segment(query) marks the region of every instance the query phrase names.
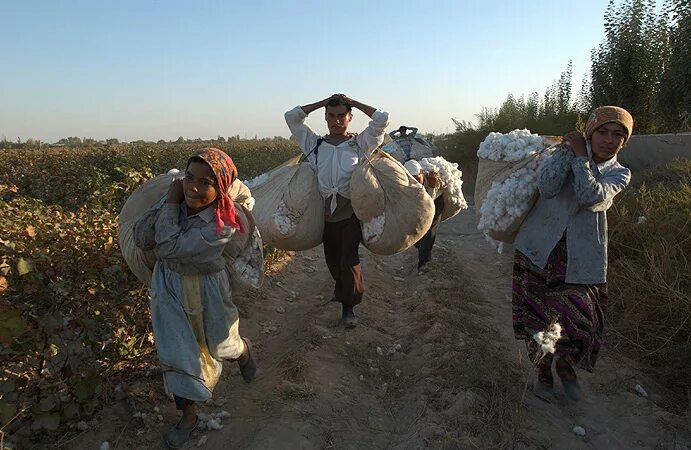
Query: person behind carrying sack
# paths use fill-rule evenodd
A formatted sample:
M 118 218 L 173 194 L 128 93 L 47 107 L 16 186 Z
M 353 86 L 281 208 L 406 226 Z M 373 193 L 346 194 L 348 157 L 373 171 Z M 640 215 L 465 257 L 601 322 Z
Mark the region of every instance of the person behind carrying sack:
M 361 225 L 354 213 L 350 201 L 350 177 L 363 158 L 371 156 L 373 151 L 382 144 L 385 131 L 388 124 L 388 113 L 381 111 L 340 94 L 336 94 L 324 100 L 295 108 L 285 113 L 285 120 L 294 138 L 305 154 L 309 162 L 316 170 L 320 192 L 326 203 L 323 242 L 326 263 L 335 283 L 333 301 L 342 303 L 342 321 L 345 327 L 352 328 L 357 322 L 353 308 L 361 302 L 364 290 L 363 277 L 360 265 L 358 250 L 362 238 Z M 316 134 L 305 122 L 307 115 L 321 107 L 325 107 L 325 119 L 330 133 L 322 137 Z M 352 119 L 352 107 L 357 108 L 372 119 L 363 133 L 355 136 L 347 132 Z
M 439 176 L 435 171 L 425 173 L 418 161 L 413 160 L 409 160 L 405 162 L 404 166 L 415 179 L 425 187 L 426 191 L 434 201 L 435 209 L 432 224 L 425 234 L 419 241 L 414 244 L 418 251 L 418 274 L 426 273 L 429 269 L 427 265 L 431 260 L 432 256 L 432 249 L 435 243 L 437 230 L 440 223 L 444 205 L 444 199 L 439 189 L 441 185 Z
M 413 141 L 418 131 L 418 128 L 402 126 L 395 130 L 389 133 L 389 136 L 400 146 L 404 153 L 405 157 L 405 161 L 411 160 L 411 153 L 413 145 Z M 412 131 L 408 134 L 408 130 Z M 398 136 L 395 135 L 398 133 Z
M 515 338 L 526 341 L 531 359 L 537 363 L 538 374 L 533 389 L 536 396 L 548 402 L 553 400 L 552 353 L 541 358 L 540 345 L 532 338 L 535 334 L 548 328 L 554 320 L 560 324 L 562 332 L 555 351 L 556 371 L 562 382 L 567 397 L 577 402 L 582 396 L 574 366 L 592 372 L 601 349 L 605 316 L 607 309 L 606 271 L 607 267 L 607 210 L 612 204 L 613 198 L 630 183 L 631 171 L 617 163 L 617 155 L 632 135 L 633 119 L 626 110 L 615 106 L 604 106 L 594 110 L 586 123 L 585 136 L 576 130 L 564 136 L 568 146 L 555 152 L 542 166 L 538 179 L 539 198 L 521 226 L 515 241 L 512 306 Z
M 169 448 L 180 448 L 189 438 L 198 421 L 196 403 L 211 399 L 213 389 L 220 376 L 223 360 L 237 361 L 244 381 L 249 382 L 255 377 L 256 367 L 249 341 L 240 336 L 237 310 L 231 299 L 231 281 L 223 256 L 224 248 L 234 233 L 252 233 L 243 229 L 227 191 L 239 174 L 231 158 L 221 150 L 209 148 L 196 152 L 188 159 L 184 180 L 174 180 L 171 184 L 167 196 L 143 215 L 134 226 L 135 244 L 143 250 L 155 250 L 157 258 L 153 271 L 151 287 L 151 307 L 152 325 L 158 357 L 162 368 L 166 392 L 174 398 L 176 408 L 182 411 L 181 419 L 164 434 L 164 441 Z

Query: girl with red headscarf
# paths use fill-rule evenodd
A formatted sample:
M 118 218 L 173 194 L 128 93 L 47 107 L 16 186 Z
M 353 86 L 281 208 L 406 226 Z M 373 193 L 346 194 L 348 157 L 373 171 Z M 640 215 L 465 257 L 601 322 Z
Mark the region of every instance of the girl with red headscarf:
M 155 249 L 157 260 L 153 271 L 151 291 L 151 309 L 153 330 L 158 356 L 162 369 L 166 391 L 175 401 L 177 409 L 182 411 L 182 418 L 164 434 L 166 446 L 179 449 L 187 440 L 198 421 L 196 403 L 211 398 L 213 389 L 220 377 L 223 359 L 237 361 L 244 380 L 249 383 L 255 375 L 256 367 L 249 342 L 239 335 L 238 312 L 231 299 L 232 286 L 223 255 L 224 248 L 234 233 L 246 233 L 236 213 L 233 201 L 228 194 L 229 187 L 238 176 L 237 170 L 231 158 L 220 149 L 211 148 L 198 151 L 188 159 L 184 179 L 173 181 L 165 198 L 145 214 L 135 225 L 134 234 L 136 245 L 145 250 Z

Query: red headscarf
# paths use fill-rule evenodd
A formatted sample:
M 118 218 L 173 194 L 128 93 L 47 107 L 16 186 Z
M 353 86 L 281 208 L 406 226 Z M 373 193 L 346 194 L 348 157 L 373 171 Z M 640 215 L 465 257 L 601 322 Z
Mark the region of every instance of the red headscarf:
M 232 160 L 226 153 L 219 149 L 213 148 L 207 148 L 198 151 L 193 154 L 191 158 L 195 157 L 200 158 L 209 165 L 216 178 L 218 186 L 217 187 L 220 197 L 216 206 L 216 218 L 217 232 L 220 235 L 225 225 L 238 229 L 241 233 L 244 232 L 243 228 L 235 209 L 234 204 L 228 193 L 230 186 L 238 176 L 238 171 Z

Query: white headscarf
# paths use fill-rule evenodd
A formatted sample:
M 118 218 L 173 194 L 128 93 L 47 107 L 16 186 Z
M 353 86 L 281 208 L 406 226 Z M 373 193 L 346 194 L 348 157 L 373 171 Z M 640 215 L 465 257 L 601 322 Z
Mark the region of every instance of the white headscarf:
M 417 160 L 409 160 L 404 163 L 404 167 L 409 171 L 411 175 L 416 176 L 420 174 L 422 170 L 422 167 Z

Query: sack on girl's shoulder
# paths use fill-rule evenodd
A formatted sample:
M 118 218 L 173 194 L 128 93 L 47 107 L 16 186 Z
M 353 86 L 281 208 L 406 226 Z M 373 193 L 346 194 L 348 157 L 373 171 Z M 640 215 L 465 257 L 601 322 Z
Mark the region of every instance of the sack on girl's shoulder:
M 308 162 L 301 162 L 301 157 L 296 157 L 262 176 L 264 181 L 253 187 L 252 192 L 256 201 L 253 214 L 264 241 L 279 249 L 288 250 L 307 250 L 318 246 L 322 241 L 324 222 L 324 202 L 320 193 L 316 173 Z
M 356 215 L 362 224 L 363 244 L 373 253 L 383 255 L 391 255 L 408 249 L 424 235 L 432 224 L 434 213 L 434 202 L 422 185 L 418 183 L 400 163 L 386 153 L 378 151 L 371 158 L 360 165 L 354 172 L 351 179 L 351 204 Z
M 171 183 L 177 175 L 171 172 L 160 175 L 146 182 L 132 193 L 121 210 L 118 227 L 120 248 L 124 259 L 135 276 L 147 286 L 151 285 L 152 271 L 156 261 L 156 256 L 153 250 L 145 251 L 136 246 L 134 240 L 134 226 L 141 216 L 165 197 Z M 228 269 L 233 280 L 254 287 L 259 287 L 263 281 L 263 254 L 261 237 L 256 229 L 251 211 L 252 197 L 250 190 L 239 180 L 235 180 L 228 190 L 235 204 L 237 214 L 246 233 L 235 232 L 224 249 L 223 255 Z M 231 195 L 237 195 L 237 199 Z
M 126 201 L 118 218 L 118 236 L 121 253 L 130 269 L 138 279 L 149 287 L 151 283 L 152 271 L 156 261 L 156 256 L 153 250 L 145 251 L 136 246 L 134 240 L 134 226 L 141 216 L 165 196 L 174 177 L 173 173 L 166 173 L 158 176 L 146 182 L 135 190 Z
M 554 150 L 559 141 L 553 137 L 542 137 L 525 130 L 515 130 L 507 134 L 490 133 L 478 150 L 479 163 L 474 196 L 476 212 L 478 219 L 478 229 L 494 240 L 509 243 L 513 242 L 522 224 L 537 200 L 538 196 L 537 180 L 540 167 Z
M 481 225 L 483 224 L 483 206 L 490 190 L 504 182 L 509 177 L 533 162 L 534 158 L 532 156 L 523 160 L 517 161 L 497 161 L 481 158 L 479 160 L 474 197 L 476 210 L 476 214 Z M 525 211 L 516 217 L 511 218 L 505 228 L 489 225 L 482 227 L 493 240 L 512 244 L 521 226 L 537 199 L 538 195 L 536 188 L 531 188 L 531 193 L 527 203 L 519 206 Z M 490 215 L 486 207 L 484 216 Z

